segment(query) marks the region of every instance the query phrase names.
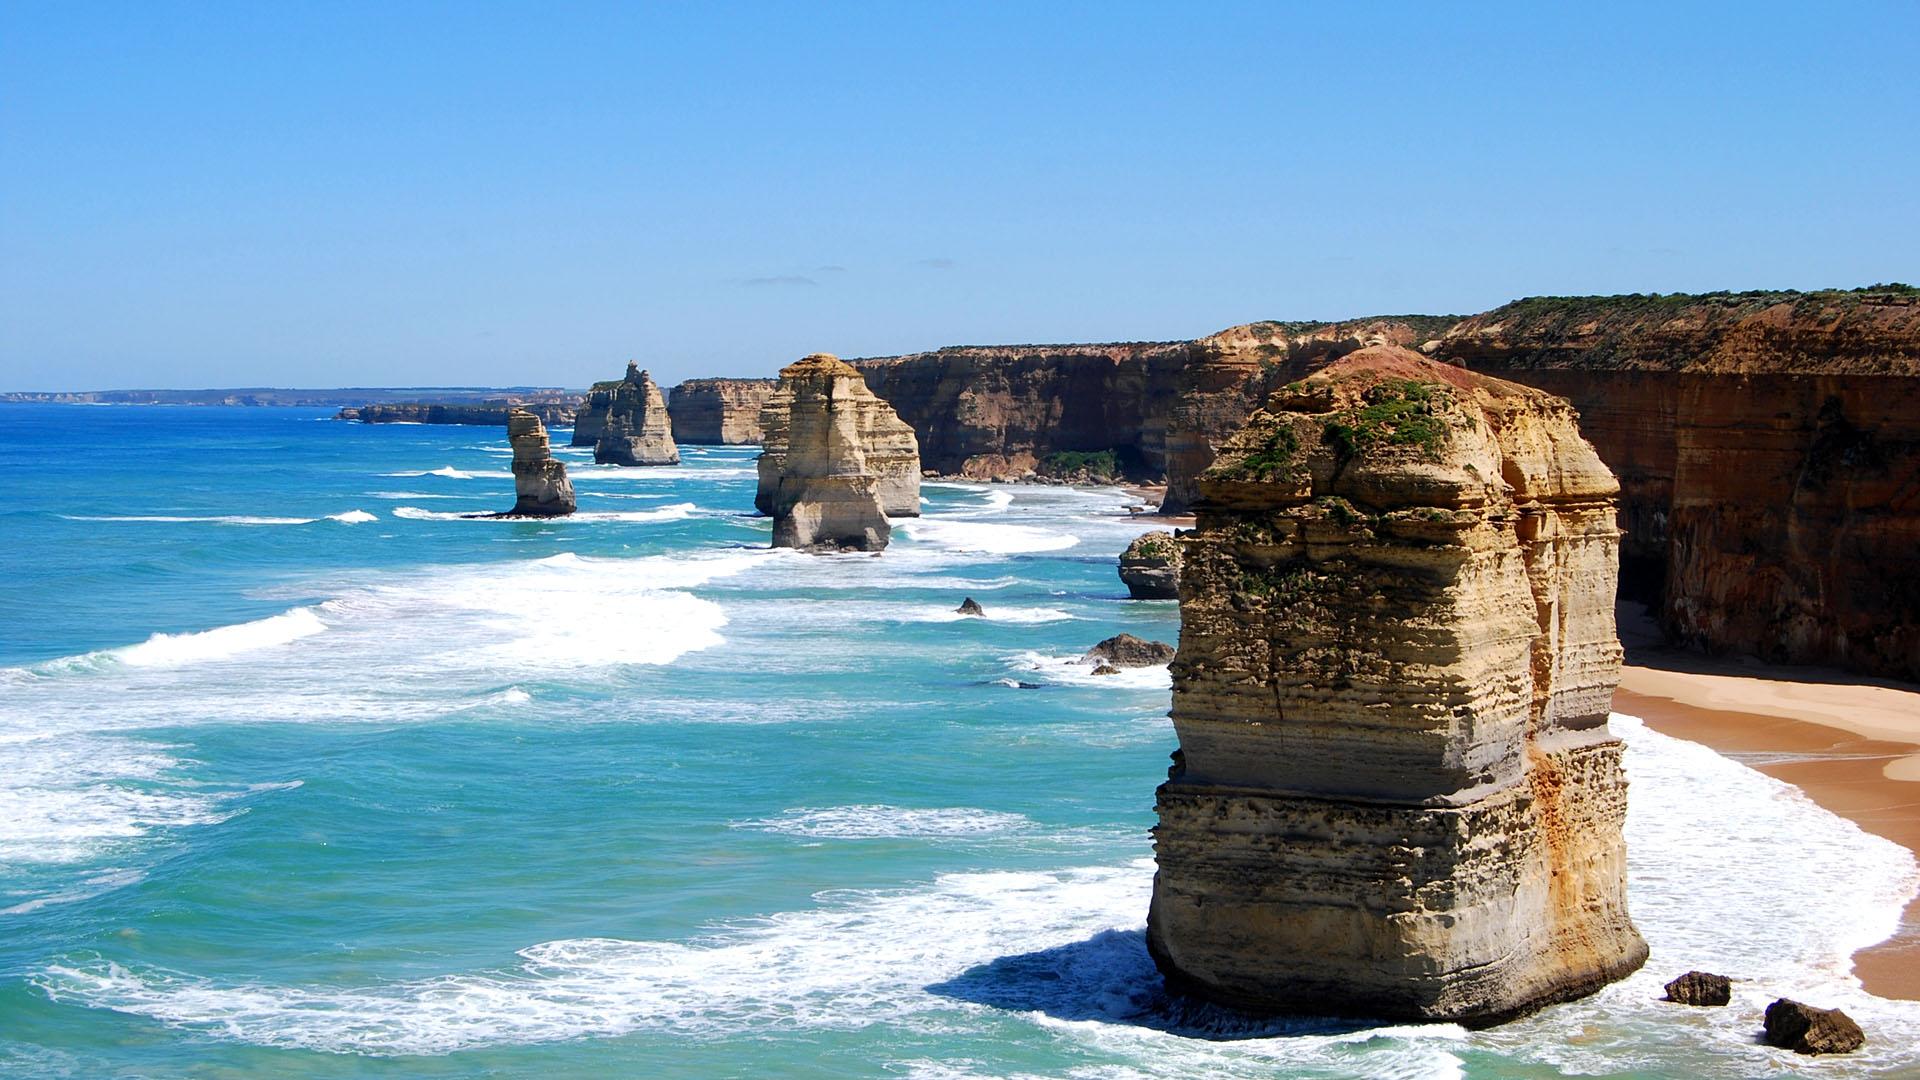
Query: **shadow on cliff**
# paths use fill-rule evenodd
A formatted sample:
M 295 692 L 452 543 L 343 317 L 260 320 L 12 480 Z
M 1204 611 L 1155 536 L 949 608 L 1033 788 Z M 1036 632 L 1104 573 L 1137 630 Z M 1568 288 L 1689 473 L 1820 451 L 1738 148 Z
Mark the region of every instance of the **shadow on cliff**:
M 1059 1020 L 1126 1024 L 1186 1037 L 1223 1041 L 1290 1036 L 1343 1034 L 1380 1026 L 1360 1021 L 1318 1018 L 1275 1018 L 1254 1016 L 1169 994 L 1148 953 L 1143 930 L 1108 930 L 1087 939 L 1050 949 L 1001 957 L 926 988 L 936 996 L 1013 1011 L 1038 1012 Z

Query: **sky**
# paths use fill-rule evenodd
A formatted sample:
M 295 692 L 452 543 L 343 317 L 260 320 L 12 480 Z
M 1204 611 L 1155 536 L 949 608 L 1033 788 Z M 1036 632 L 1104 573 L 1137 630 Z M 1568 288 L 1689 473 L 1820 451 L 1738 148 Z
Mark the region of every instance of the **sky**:
M 383 385 L 586 385 L 638 360 L 666 384 L 697 375 L 767 375 L 807 352 L 881 356 L 950 344 L 1189 339 L 1246 321 L 1482 311 L 1523 295 L 1854 286 L 1920 277 L 1920 3 L 1772 4 L 783 4 L 33 2 L 0 3 L 0 390 Z

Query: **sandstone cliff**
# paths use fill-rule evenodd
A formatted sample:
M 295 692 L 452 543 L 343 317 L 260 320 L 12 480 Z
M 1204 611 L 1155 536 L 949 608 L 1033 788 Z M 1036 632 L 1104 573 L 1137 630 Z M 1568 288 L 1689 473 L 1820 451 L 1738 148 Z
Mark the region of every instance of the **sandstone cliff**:
M 882 478 L 868 458 L 874 432 L 885 429 L 875 414 L 891 411 L 868 390 L 858 372 L 830 354 L 813 354 L 782 369 L 779 388 L 767 407 L 771 419 L 777 408 L 778 424 L 768 423 L 769 444 L 761 459 L 761 489 L 767 503 L 763 510 L 774 517 L 773 546 L 817 550 L 882 550 L 890 540 L 890 526 L 883 511 Z M 777 450 L 770 440 L 777 428 L 781 441 Z M 775 468 L 769 485 L 768 462 Z
M 763 442 L 760 412 L 776 390 L 777 380 L 709 378 L 688 380 L 672 388 L 668 403 L 674 434 L 678 442 L 706 445 L 755 445 Z
M 630 362 L 625 378 L 609 392 L 606 411 L 594 448 L 595 463 L 634 466 L 679 464 L 679 457 L 663 394 L 648 373 Z
M 548 434 L 537 414 L 526 409 L 514 408 L 508 417 L 507 428 L 513 455 L 511 467 L 515 482 L 516 502 L 508 516 L 549 517 L 569 515 L 576 511 L 575 493 L 563 464 L 552 457 Z
M 815 354 L 782 371 L 782 379 L 763 407 L 760 421 L 764 450 L 758 461 L 758 486 L 754 505 L 761 513 L 773 515 L 780 481 L 786 473 L 791 431 L 791 413 L 797 393 L 823 372 L 832 371 L 841 395 L 836 406 L 852 416 L 864 468 L 875 476 L 881 508 L 888 517 L 920 516 L 921 457 L 916 432 L 867 387 L 859 372 L 830 354 Z M 788 379 L 787 373 L 803 365 L 811 365 L 796 374 L 805 378 Z
M 574 447 L 594 447 L 604 429 L 607 415 L 616 391 L 623 385 L 624 380 L 610 380 L 593 383 L 576 413 L 570 445 Z M 630 370 L 636 365 L 629 363 Z
M 1181 629 L 1172 714 L 1182 749 L 1160 793 L 1149 947 L 1175 989 L 1252 1010 L 1487 1023 L 1588 992 L 1639 967 L 1647 953 L 1625 910 L 1625 784 L 1606 720 L 1621 657 L 1611 618 L 1619 535 L 1613 518 L 1617 484 L 1580 434 L 1566 402 L 1384 345 L 1361 349 L 1281 392 L 1229 442 L 1199 482 L 1198 528 L 1182 539 Z
M 1466 320 L 1440 341 L 1437 357 L 1569 398 L 1581 413 L 1583 432 L 1622 480 L 1623 592 L 1651 602 L 1672 637 L 1702 648 L 1750 653 L 1778 662 L 1819 663 L 1920 680 L 1920 292 L 1894 286 L 1849 292 L 1527 299 Z
M 365 423 L 406 423 L 499 426 L 507 424 L 510 412 L 517 409 L 529 410 L 546 425 L 567 426 L 574 422 L 576 405 L 563 402 L 517 403 L 490 402 L 485 403 L 380 403 L 341 408 L 334 418 L 342 420 L 355 420 Z

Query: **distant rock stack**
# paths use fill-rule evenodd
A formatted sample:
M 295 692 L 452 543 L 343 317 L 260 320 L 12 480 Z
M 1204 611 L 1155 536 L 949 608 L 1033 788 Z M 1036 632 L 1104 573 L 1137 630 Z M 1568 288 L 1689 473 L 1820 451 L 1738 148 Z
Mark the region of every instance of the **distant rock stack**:
M 1385 345 L 1361 349 L 1275 394 L 1200 478 L 1196 529 L 1182 540 L 1182 625 L 1171 712 L 1181 746 L 1158 801 L 1157 874 L 1148 927 L 1148 948 L 1176 991 L 1255 1011 L 1492 1023 L 1588 993 L 1639 968 L 1648 951 L 1626 912 L 1622 747 L 1606 726 L 1621 657 L 1611 612 L 1617 571 L 1616 481 L 1581 436 L 1566 401 Z
M 615 392 L 623 383 L 622 379 L 594 383 L 575 415 L 570 445 L 574 447 L 595 447 L 604 428 L 606 420 Z
M 647 373 L 630 361 L 625 379 L 611 390 L 602 429 L 594 445 L 595 463 L 629 466 L 674 465 L 680 461 L 663 393 Z
M 879 426 L 874 414 L 887 407 L 868 391 L 859 373 L 830 354 L 813 354 L 781 370 L 780 387 L 767 407 L 769 438 L 777 428 L 782 439 L 777 458 L 771 444 L 760 459 L 761 491 L 767 499 L 762 509 L 774 518 L 773 546 L 817 550 L 882 550 L 891 537 L 883 506 L 883 481 L 871 458 L 869 433 Z M 769 484 L 769 458 L 774 460 L 774 473 Z
M 921 472 L 918 440 L 913 428 L 902 421 L 887 402 L 877 397 L 867 387 L 860 372 L 829 354 L 813 354 L 782 372 L 781 382 L 761 412 L 763 454 L 759 460 L 759 484 L 754 505 L 762 513 L 773 515 L 774 497 L 788 452 L 790 416 L 795 394 L 785 372 L 812 361 L 827 360 L 840 366 L 835 377 L 848 382 L 847 407 L 852 409 L 867 468 L 876 476 L 881 506 L 886 517 L 919 517 Z
M 548 434 L 539 417 L 533 412 L 515 407 L 509 413 L 507 419 L 508 438 L 513 451 L 512 466 L 517 501 L 508 516 L 521 517 L 555 517 L 573 514 L 577 507 L 574 489 L 566 474 L 565 464 L 552 458 Z

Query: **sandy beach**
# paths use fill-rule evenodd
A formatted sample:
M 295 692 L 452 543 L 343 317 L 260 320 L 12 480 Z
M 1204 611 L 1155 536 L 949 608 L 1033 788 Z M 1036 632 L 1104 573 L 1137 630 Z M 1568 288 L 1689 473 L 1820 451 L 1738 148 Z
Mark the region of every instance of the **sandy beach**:
M 1658 731 L 1703 744 L 1800 788 L 1816 803 L 1920 854 L 1920 687 L 1870 680 L 1820 669 L 1767 667 L 1751 661 L 1719 660 L 1652 645 L 1645 623 L 1622 610 L 1621 629 L 1629 656 L 1615 700 L 1616 711 L 1640 717 Z M 1854 971 L 1868 990 L 1883 997 L 1920 1000 L 1920 898 L 1908 903 L 1900 931 L 1891 939 L 1854 955 Z

